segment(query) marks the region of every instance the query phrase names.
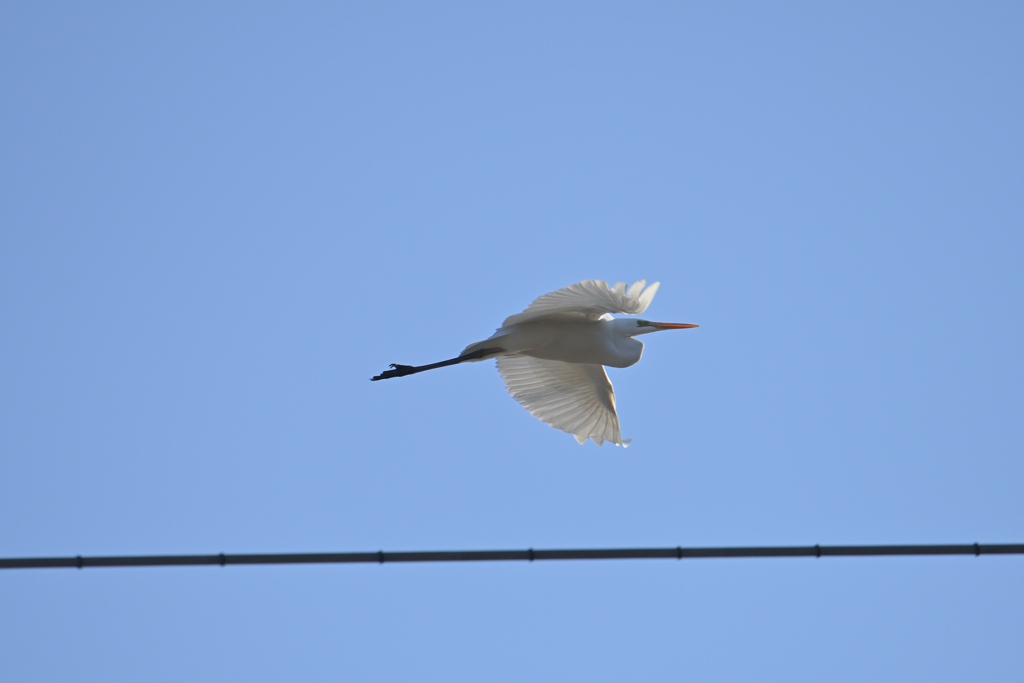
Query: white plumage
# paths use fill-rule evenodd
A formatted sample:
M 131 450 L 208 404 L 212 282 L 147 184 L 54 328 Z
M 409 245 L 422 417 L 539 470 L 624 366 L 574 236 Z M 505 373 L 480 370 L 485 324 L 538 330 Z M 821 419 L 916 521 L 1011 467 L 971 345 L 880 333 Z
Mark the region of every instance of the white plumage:
M 589 438 L 601 446 L 605 441 L 625 447 L 631 441 L 621 437 L 613 388 L 603 366 L 626 367 L 639 361 L 644 345 L 633 337 L 660 330 L 698 327 L 690 324 L 654 323 L 644 320 L 612 317 L 611 313 L 640 314 L 647 309 L 659 287 L 659 282 L 648 286 L 643 279 L 628 287 L 622 281 L 611 288 L 605 281 L 586 280 L 538 297 L 524 312 L 508 317 L 491 338 L 469 345 L 457 358 L 423 366 L 394 365 L 374 380 L 396 377 L 454 364 L 495 358 L 509 393 L 533 415 L 553 427 L 574 435 L 581 445 Z
M 561 314 L 581 315 L 589 319 L 596 320 L 605 315 L 616 313 L 639 315 L 648 308 L 660 286 L 659 281 L 644 289 L 647 281 L 641 280 L 636 282 L 627 290 L 625 283 L 619 282 L 612 288 L 604 281 L 585 280 L 580 282 L 541 296 L 534 300 L 522 313 L 510 316 L 504 321 L 502 328 L 546 315 Z
M 573 435 L 582 445 L 589 437 L 601 446 L 605 440 L 625 447 L 631 440 L 621 438 L 613 387 L 603 366 L 595 364 L 579 364 L 533 358 L 525 355 L 513 354 L 497 357 L 497 367 L 510 394 L 534 416 L 553 427 Z

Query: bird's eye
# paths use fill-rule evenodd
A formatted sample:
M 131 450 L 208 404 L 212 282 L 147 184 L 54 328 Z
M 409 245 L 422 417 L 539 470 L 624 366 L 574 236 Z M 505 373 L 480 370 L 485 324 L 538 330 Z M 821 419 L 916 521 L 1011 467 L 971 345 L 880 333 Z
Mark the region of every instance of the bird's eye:
M 641 327 L 645 326 L 649 324 L 647 321 L 643 320 L 637 320 L 637 327 Z

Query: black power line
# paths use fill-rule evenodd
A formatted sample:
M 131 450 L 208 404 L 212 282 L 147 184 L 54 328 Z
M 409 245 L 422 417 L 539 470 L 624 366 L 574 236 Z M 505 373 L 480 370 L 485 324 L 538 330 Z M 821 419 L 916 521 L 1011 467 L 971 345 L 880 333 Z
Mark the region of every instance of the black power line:
M 660 548 L 512 550 L 327 553 L 242 554 L 58 557 L 28 558 L 0 558 L 0 569 L 41 568 L 133 567 L 220 565 L 323 564 L 505 561 L 644 559 L 742 558 L 887 556 L 996 555 L 1024 554 L 1024 544 L 976 544 L 813 546 Z

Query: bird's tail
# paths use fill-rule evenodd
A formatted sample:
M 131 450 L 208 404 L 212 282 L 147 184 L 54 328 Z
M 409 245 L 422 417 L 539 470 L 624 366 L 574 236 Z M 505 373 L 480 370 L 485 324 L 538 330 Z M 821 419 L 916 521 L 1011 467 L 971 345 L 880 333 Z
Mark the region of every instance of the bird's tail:
M 491 359 L 509 353 L 506 349 L 500 348 L 496 348 L 495 337 L 471 344 L 460 353 L 460 358 L 472 354 L 478 354 L 478 357 L 469 360 L 466 362 L 476 362 Z

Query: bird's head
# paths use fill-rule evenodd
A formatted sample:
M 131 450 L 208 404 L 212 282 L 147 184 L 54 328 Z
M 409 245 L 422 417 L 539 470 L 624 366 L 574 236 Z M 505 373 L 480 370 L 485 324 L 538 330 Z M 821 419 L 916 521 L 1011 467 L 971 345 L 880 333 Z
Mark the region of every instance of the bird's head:
M 697 328 L 699 325 L 691 324 L 653 322 L 641 319 L 620 319 L 624 325 L 628 336 L 633 337 L 640 335 L 663 330 L 678 329 Z

